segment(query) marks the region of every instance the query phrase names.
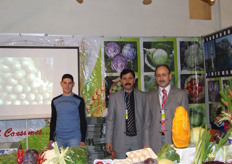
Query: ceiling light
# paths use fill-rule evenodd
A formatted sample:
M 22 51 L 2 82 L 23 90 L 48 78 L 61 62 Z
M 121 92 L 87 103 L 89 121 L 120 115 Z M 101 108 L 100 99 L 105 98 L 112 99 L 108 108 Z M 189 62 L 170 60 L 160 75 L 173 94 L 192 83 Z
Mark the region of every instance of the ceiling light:
M 153 3 L 152 2 L 152 0 L 143 0 L 143 4 L 146 5 Z
M 77 2 L 82 3 L 83 3 L 83 0 L 76 0 Z
M 201 0 L 207 3 L 211 6 L 214 5 L 214 4 L 216 0 Z

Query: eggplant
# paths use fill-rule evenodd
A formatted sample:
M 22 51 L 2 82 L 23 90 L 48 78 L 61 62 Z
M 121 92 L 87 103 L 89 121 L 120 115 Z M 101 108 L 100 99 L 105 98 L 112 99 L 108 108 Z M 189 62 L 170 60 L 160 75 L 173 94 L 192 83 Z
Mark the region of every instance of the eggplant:
M 209 161 L 207 162 L 202 163 L 204 164 L 226 164 L 224 162 L 218 161 Z
M 158 164 L 158 163 L 155 159 L 151 158 L 147 158 L 144 162 L 144 164 Z
M 225 137 L 225 133 L 221 132 L 216 132 L 213 137 L 213 140 L 218 144 L 220 140 L 220 139 Z

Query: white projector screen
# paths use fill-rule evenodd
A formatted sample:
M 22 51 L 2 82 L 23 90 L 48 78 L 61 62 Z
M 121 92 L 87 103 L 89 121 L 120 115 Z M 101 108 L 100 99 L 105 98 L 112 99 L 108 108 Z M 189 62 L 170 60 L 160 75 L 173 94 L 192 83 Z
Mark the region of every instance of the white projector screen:
M 52 98 L 61 94 L 62 94 L 62 89 L 60 83 L 63 74 L 69 73 L 73 75 L 75 83 L 73 91 L 74 93 L 79 94 L 79 47 L 19 47 L 0 47 L 0 120 L 19 119 L 48 118 L 51 116 L 51 102 Z

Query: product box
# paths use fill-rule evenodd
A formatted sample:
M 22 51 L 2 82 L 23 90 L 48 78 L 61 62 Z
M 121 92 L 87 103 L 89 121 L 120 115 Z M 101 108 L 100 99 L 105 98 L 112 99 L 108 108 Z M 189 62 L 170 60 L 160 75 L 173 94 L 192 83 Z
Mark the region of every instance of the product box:
M 132 161 L 132 163 L 140 163 L 149 158 L 151 158 L 156 159 L 157 157 L 157 156 L 153 151 L 151 148 L 143 148 L 145 149 L 141 149 L 133 151 L 127 152 L 126 154 L 128 158 L 126 158 Z

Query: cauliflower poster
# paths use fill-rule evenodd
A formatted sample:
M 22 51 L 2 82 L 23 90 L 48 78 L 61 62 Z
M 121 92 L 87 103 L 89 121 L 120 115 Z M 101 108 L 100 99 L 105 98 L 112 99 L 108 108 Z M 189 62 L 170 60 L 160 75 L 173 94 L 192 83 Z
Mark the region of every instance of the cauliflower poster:
M 193 41 L 180 41 L 180 56 L 181 66 L 181 70 L 196 71 L 203 71 L 204 69 L 204 62 L 203 47 L 201 42 Z

